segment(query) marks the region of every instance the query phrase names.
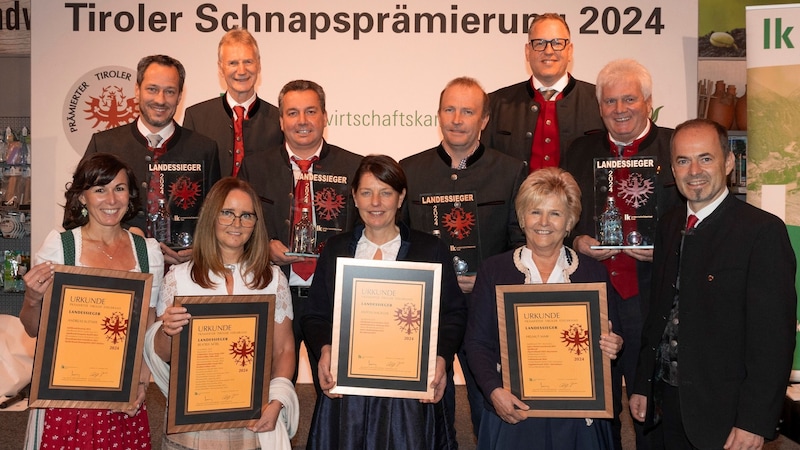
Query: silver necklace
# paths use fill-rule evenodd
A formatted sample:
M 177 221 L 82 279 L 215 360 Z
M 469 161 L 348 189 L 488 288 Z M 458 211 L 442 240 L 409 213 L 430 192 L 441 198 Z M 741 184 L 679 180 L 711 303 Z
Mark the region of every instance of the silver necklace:
M 87 236 L 83 236 L 88 240 L 91 240 L 93 244 L 102 254 L 108 258 L 108 259 L 113 261 L 113 258 L 116 254 L 119 249 L 119 247 L 110 254 L 105 251 L 97 242 L 98 240 L 91 238 Z
M 108 254 L 108 253 L 104 250 L 97 244 L 94 245 L 110 260 L 113 260 L 113 255 Z M 114 251 L 114 253 L 115 255 L 116 251 Z

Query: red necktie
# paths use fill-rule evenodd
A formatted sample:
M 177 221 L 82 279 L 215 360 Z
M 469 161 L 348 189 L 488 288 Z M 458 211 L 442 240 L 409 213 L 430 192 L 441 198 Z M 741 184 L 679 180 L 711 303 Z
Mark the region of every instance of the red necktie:
M 303 160 L 292 157 L 292 159 L 298 166 L 303 176 L 296 182 L 294 196 L 295 201 L 294 210 L 293 225 L 299 221 L 302 215 L 302 209 L 306 208 L 313 214 L 311 186 L 307 176 L 312 164 L 318 160 L 317 155 L 308 160 Z M 308 280 L 313 274 L 316 266 L 316 260 L 312 258 L 308 258 L 311 260 L 292 264 L 292 270 L 304 280 Z
M 691 214 L 687 217 L 686 231 L 689 231 L 695 228 L 695 226 L 698 221 L 697 215 Z
M 234 120 L 234 140 L 233 161 L 232 176 L 236 177 L 240 168 L 244 155 L 243 130 L 242 125 L 243 125 L 245 110 L 243 106 L 238 105 L 233 107 L 236 117 Z

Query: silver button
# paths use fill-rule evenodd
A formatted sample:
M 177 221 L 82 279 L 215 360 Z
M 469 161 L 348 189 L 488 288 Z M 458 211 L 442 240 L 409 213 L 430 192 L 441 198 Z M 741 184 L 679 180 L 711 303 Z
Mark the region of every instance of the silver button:
M 545 155 L 544 159 L 545 161 L 549 161 L 550 160 L 550 156 L 549 155 Z
M 538 112 L 539 110 L 539 106 L 535 104 L 530 107 L 532 108 L 530 108 L 532 112 Z
M 526 132 L 526 136 L 527 138 L 531 138 L 532 136 L 532 132 Z
M 145 159 L 146 162 L 150 162 L 152 159 L 150 155 L 146 155 L 144 159 Z
M 678 343 L 676 340 L 671 340 L 670 342 L 670 346 L 673 347 L 677 347 Z
M 549 138 L 545 138 L 544 142 L 546 143 L 550 143 L 551 141 L 551 139 Z
M 458 175 L 454 173 L 455 174 L 451 174 L 451 180 L 455 181 L 456 180 L 458 179 Z
M 548 118 L 545 122 L 546 125 L 551 125 L 552 123 L 553 122 L 549 119 Z

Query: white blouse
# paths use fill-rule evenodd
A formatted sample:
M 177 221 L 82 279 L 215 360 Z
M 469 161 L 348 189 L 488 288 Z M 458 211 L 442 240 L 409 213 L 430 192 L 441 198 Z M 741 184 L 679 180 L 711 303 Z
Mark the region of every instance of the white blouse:
M 150 307 L 155 307 L 159 297 L 159 292 L 162 282 L 164 274 L 164 260 L 161 252 L 159 243 L 154 239 L 150 238 L 145 239 L 148 257 L 149 273 L 153 273 L 153 280 L 151 288 Z M 64 264 L 64 255 L 60 232 L 56 230 L 51 230 L 41 247 L 34 256 L 33 264 L 36 265 L 48 261 L 57 264 Z M 82 242 L 82 231 L 81 227 L 77 227 L 71 230 L 74 238 L 75 248 L 75 266 L 86 267 L 81 264 Z M 129 272 L 141 272 L 140 266 L 132 234 L 128 232 L 131 246 L 136 262 L 135 267 Z
M 224 278 L 212 273 L 209 277 L 214 286 L 210 288 L 204 288 L 195 283 L 191 277 L 191 261 L 172 266 L 166 276 L 164 282 L 164 286 L 156 309 L 157 317 L 163 315 L 167 307 L 172 305 L 175 296 L 205 295 L 228 295 Z M 252 289 L 248 287 L 237 264 L 232 272 L 234 285 L 232 291 L 234 295 L 276 294 L 275 316 L 274 321 L 281 324 L 286 317 L 293 320 L 293 311 L 288 282 L 282 271 L 277 266 L 271 265 L 273 277 L 269 285 L 262 289 Z

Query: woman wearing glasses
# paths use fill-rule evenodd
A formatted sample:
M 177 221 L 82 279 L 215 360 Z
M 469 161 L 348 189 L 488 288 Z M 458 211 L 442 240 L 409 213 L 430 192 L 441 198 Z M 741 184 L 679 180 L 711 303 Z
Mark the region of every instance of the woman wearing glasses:
M 146 342 L 146 357 L 152 368 L 156 382 L 166 396 L 169 384 L 169 366 L 172 338 L 185 329 L 189 322 L 190 316 L 183 307 L 173 306 L 174 296 L 198 295 L 276 294 L 276 300 L 271 382 L 269 391 L 270 401 L 262 410 L 259 422 L 254 427 L 178 433 L 165 435 L 162 449 L 204 448 L 227 449 L 284 448 L 296 429 L 298 417 L 296 396 L 291 380 L 296 365 L 292 329 L 293 310 L 287 280 L 280 270 L 269 263 L 269 240 L 257 195 L 248 183 L 233 177 L 227 177 L 216 183 L 206 198 L 197 223 L 191 261 L 172 267 L 166 277 L 156 312 L 159 320 L 148 330 Z

